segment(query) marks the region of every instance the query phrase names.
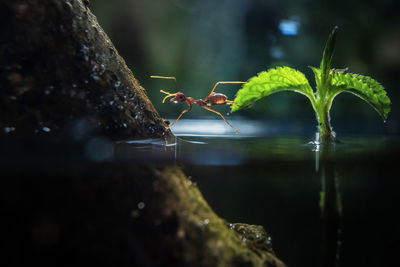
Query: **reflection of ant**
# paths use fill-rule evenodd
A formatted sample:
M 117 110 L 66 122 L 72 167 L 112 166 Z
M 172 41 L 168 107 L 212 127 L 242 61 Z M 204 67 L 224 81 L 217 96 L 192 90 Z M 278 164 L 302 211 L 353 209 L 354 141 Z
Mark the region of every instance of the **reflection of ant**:
M 203 99 L 195 100 L 191 97 L 187 97 L 181 92 L 179 92 L 172 94 L 162 90 L 159 91 L 167 95 L 162 101 L 163 104 L 167 98 L 171 96 L 170 102 L 178 103 L 182 102 L 186 102 L 189 107 L 188 109 L 182 111 L 182 112 L 174 122 L 167 127 L 167 129 L 171 128 L 180 118 L 183 114 L 190 111 L 193 104 L 197 104 L 201 107 L 217 114 L 231 127 L 235 130 L 236 134 L 238 134 L 238 132 L 224 117 L 221 113 L 210 108 L 208 106 L 221 105 L 234 105 L 233 101 L 227 99 L 226 95 L 219 93 L 214 93 L 215 88 L 220 84 L 241 84 L 246 83 L 239 81 L 219 81 L 221 82 L 216 82 L 213 88 L 206 98 Z M 152 78 L 169 79 L 174 80 L 177 85 L 176 77 L 154 76 L 149 76 Z

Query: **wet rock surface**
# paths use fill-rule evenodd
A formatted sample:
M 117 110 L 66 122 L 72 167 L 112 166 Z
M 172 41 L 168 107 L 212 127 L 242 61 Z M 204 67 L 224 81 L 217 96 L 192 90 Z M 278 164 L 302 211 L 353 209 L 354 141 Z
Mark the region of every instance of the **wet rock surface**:
M 57 1 L 53 0 L 35 1 L 13 1 L 2 0 L 0 4 L 0 31 L 1 35 L 0 50 L 0 120 L 1 134 L 9 134 L 28 137 L 43 133 L 65 137 L 67 132 L 73 140 L 83 138 L 94 133 L 102 134 L 112 139 L 118 139 L 153 136 L 162 137 L 166 126 L 147 97 L 146 93 L 118 53 L 110 40 L 99 25 L 96 18 L 82 1 Z
M 274 253 L 273 249 L 270 235 L 268 235 L 263 226 L 259 225 L 251 225 L 243 223 L 232 223 L 227 226 L 236 232 L 244 244 L 258 254 L 262 254 L 261 250 L 262 251 L 267 251 L 271 253 Z

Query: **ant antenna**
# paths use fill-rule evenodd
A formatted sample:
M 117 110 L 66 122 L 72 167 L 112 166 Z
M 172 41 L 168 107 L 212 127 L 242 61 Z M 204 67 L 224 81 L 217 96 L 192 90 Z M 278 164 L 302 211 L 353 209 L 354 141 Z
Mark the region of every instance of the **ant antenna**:
M 163 90 L 161 90 L 159 91 L 165 94 L 167 94 L 166 98 L 165 96 L 164 99 L 162 101 L 163 104 L 168 97 L 176 96 L 177 93 L 172 94 Z
M 165 79 L 167 79 L 174 80 L 174 81 L 176 85 L 176 89 L 178 90 L 178 86 L 177 82 L 176 77 L 161 76 L 153 75 L 151 76 L 150 77 L 150 78 Z

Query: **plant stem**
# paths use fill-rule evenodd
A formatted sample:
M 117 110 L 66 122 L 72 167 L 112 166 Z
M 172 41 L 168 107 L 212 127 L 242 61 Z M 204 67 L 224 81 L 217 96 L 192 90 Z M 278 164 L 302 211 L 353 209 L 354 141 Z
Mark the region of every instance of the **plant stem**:
M 330 124 L 330 118 L 329 113 L 330 109 L 333 99 L 330 95 L 330 86 L 332 77 L 330 71 L 332 58 L 333 56 L 338 28 L 339 27 L 335 26 L 332 31 L 328 38 L 324 51 L 323 56 L 320 67 L 321 73 L 321 78 L 317 83 L 316 102 L 314 108 L 316 112 L 318 124 L 318 128 L 320 135 L 321 143 L 331 143 L 335 141 L 335 135 Z
M 321 143 L 331 143 L 335 141 L 335 134 L 333 130 L 332 129 L 330 122 L 330 114 L 329 116 L 330 105 L 324 101 L 317 101 L 316 106 L 316 113 L 318 124 L 318 130 L 320 135 L 320 139 Z
M 328 96 L 327 90 L 323 88 L 325 86 L 318 83 L 317 87 L 317 91 L 316 95 L 307 95 L 311 103 L 316 115 L 316 119 L 318 123 L 318 130 L 320 139 L 319 141 L 326 144 L 334 142 L 336 137 L 335 133 L 332 129 L 330 122 L 330 117 L 329 113 L 333 99 L 333 96 Z

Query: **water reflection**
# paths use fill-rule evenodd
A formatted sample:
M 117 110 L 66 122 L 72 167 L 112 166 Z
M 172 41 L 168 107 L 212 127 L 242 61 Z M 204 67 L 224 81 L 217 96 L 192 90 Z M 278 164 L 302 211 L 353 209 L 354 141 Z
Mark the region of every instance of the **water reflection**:
M 342 215 L 342 203 L 339 188 L 339 180 L 336 169 L 334 158 L 335 145 L 329 143 L 321 146 L 317 139 L 315 142 L 316 149 L 314 149 L 316 158 L 315 156 L 316 173 L 320 178 L 321 182 L 320 203 L 319 202 L 321 217 L 321 238 L 320 265 L 322 267 L 333 267 L 338 266 L 339 262 L 340 248 L 340 239 Z
M 273 132 L 273 124 L 257 122 L 269 132 L 251 137 L 243 137 L 239 135 L 214 136 L 204 131 L 198 135 L 188 127 L 189 135 L 182 131 L 176 139 L 164 146 L 162 140 L 130 140 L 115 146 L 114 153 L 117 158 L 125 156 L 127 160 L 162 161 L 167 163 L 184 165 L 186 175 L 191 175 L 209 203 L 218 214 L 230 222 L 244 222 L 263 225 L 273 237 L 275 251 L 289 266 L 338 266 L 340 257 L 340 266 L 353 266 L 367 250 L 375 262 L 381 258 L 389 240 L 398 240 L 398 234 L 365 236 L 366 232 L 373 228 L 385 232 L 383 225 L 389 224 L 395 228 L 399 221 L 381 209 L 392 210 L 398 197 L 395 189 L 399 181 L 388 175 L 395 166 L 389 162 L 398 152 L 400 145 L 399 139 L 381 136 L 341 137 L 342 142 L 327 150 L 317 142 L 308 142 L 314 134 L 304 135 L 281 135 L 287 129 Z M 376 244 L 381 243 L 385 245 L 366 245 L 371 238 Z M 239 123 L 235 125 L 240 131 L 246 128 Z M 346 206 L 342 214 L 342 196 Z M 205 122 L 203 129 L 212 124 Z M 378 249 L 380 254 L 371 254 Z M 339 191 L 339 177 L 342 184 Z
M 249 137 L 262 136 L 267 131 L 271 131 L 276 130 L 272 124 L 270 129 L 266 129 L 266 125 L 259 121 L 239 120 L 234 120 L 228 119 L 231 123 L 233 125 L 239 130 L 239 134 L 237 136 L 235 133 L 223 120 L 217 120 L 213 119 L 205 120 L 181 119 L 178 123 L 174 125 L 171 129 L 175 136 L 180 136 L 209 137 L 221 137 L 238 138 Z

